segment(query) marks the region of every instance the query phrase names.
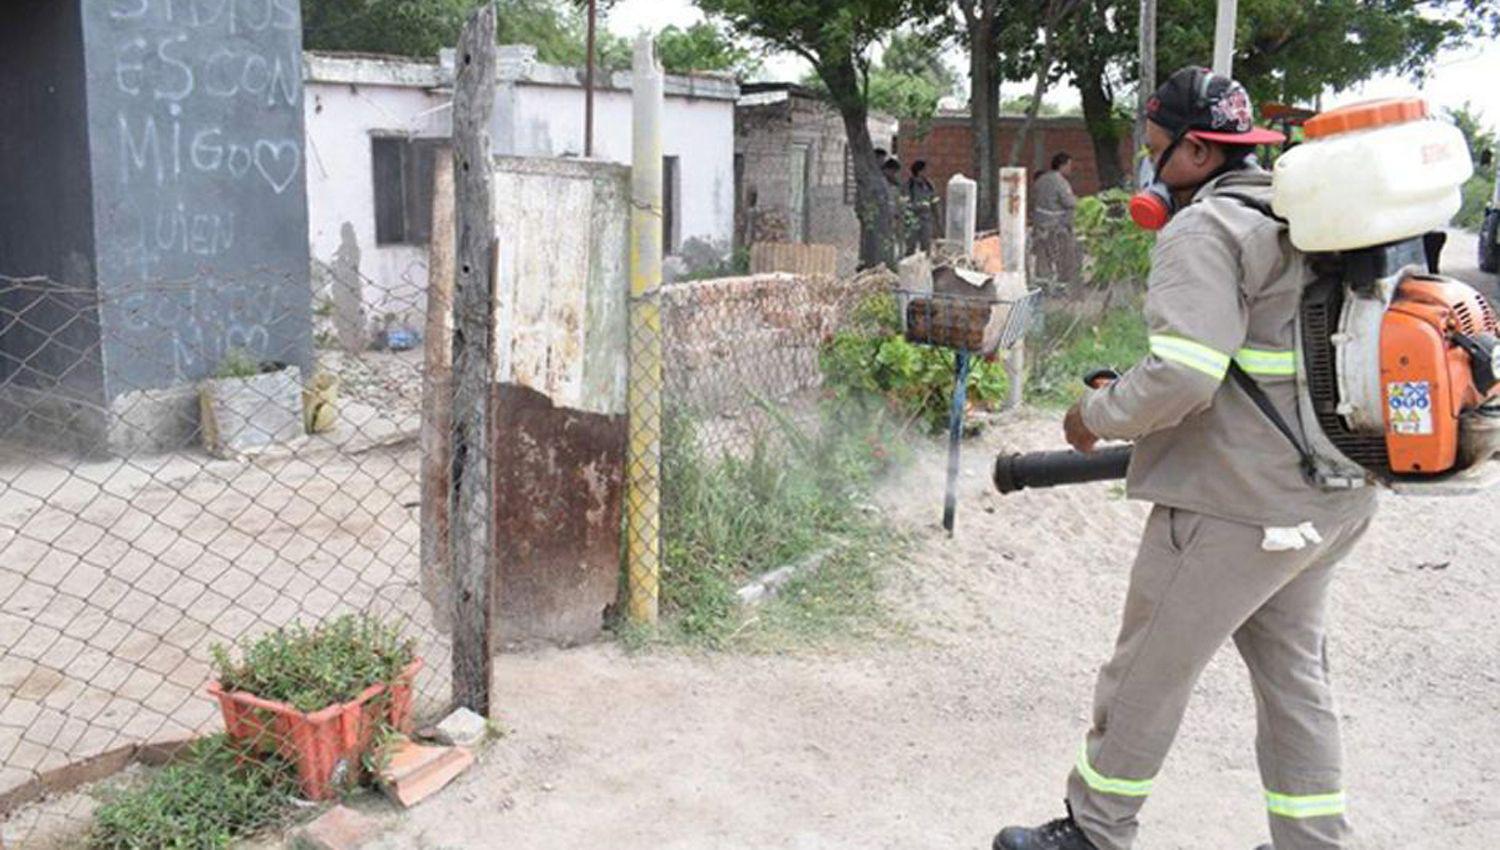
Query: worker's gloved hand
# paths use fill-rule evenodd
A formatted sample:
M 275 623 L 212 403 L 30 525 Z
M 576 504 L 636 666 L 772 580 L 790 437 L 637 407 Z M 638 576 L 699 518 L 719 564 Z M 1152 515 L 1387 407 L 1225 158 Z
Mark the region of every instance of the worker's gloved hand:
M 1094 450 L 1099 440 L 1098 436 L 1091 431 L 1083 421 L 1081 410 L 1081 403 L 1076 403 L 1068 410 L 1063 422 L 1064 436 L 1069 445 L 1078 451 L 1088 453 Z

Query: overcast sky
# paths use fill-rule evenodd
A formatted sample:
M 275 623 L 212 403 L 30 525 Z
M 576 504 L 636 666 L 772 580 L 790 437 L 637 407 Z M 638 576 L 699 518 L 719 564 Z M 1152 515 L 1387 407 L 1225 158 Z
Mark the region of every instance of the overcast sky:
M 1494 42 L 1483 46 L 1441 55 L 1433 73 L 1422 88 L 1394 76 L 1377 78 L 1351 91 L 1332 93 L 1325 97 L 1325 107 L 1373 97 L 1420 94 L 1436 107 L 1454 108 L 1468 101 L 1481 110 L 1487 124 L 1500 127 L 1500 50 Z M 688 0 L 619 0 L 610 13 L 608 24 L 618 34 L 632 36 L 643 28 L 655 30 L 673 24 L 685 26 L 704 18 L 703 14 Z M 798 57 L 781 55 L 768 59 L 764 77 L 796 81 L 806 73 L 808 65 Z M 1047 99 L 1064 106 L 1077 104 L 1077 95 L 1070 85 L 1056 87 Z M 1005 87 L 1007 97 L 1029 92 L 1030 84 L 1015 84 Z M 949 60 L 962 71 L 963 55 L 955 53 Z

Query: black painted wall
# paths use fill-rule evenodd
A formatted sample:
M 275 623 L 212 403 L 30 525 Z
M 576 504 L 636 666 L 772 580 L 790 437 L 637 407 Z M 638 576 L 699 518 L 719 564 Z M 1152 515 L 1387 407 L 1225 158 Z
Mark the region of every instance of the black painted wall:
M 94 249 L 82 28 L 78 3 L 52 0 L 8 0 L 0 30 L 0 152 L 0 387 L 39 388 L 99 402 L 101 395 L 99 331 L 94 296 Z M 46 282 L 18 284 L 3 278 L 42 277 Z
M 304 145 L 301 31 L 299 0 L 73 0 L 82 3 L 99 290 L 101 295 L 107 396 L 112 400 L 133 391 L 182 386 L 213 374 L 232 348 L 262 359 L 309 366 L 312 352 Z

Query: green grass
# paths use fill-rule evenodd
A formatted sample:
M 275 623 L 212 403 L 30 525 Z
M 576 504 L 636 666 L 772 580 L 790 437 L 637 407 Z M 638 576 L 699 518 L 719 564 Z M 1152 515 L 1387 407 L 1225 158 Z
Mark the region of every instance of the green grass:
M 89 850 L 217 850 L 228 847 L 232 841 L 286 823 L 295 809 L 292 801 L 297 791 L 293 770 L 283 762 L 264 756 L 245 758 L 221 734 L 198 742 L 181 762 L 171 765 L 132 785 L 108 793 L 96 811 L 86 840 Z
M 826 648 L 903 632 L 880 597 L 883 578 L 890 564 L 902 560 L 906 540 L 872 520 L 853 534 L 837 542 L 820 561 L 817 568 L 795 578 L 739 625 L 726 643 L 734 650 L 757 653 L 778 653 L 810 648 Z
M 1148 350 L 1147 333 L 1144 319 L 1138 306 L 1114 308 L 1096 322 L 1078 322 L 1066 313 L 1048 314 L 1042 336 L 1031 344 L 1035 366 L 1027 385 L 1028 401 L 1038 406 L 1055 408 L 1069 405 L 1083 395 L 1082 377 L 1092 369 L 1108 367 L 1123 372 L 1144 357 Z
M 884 405 L 829 402 L 814 425 L 798 424 L 772 404 L 759 408 L 770 425 L 743 445 L 705 448 L 699 422 L 682 412 L 667 417 L 663 447 L 663 560 L 661 594 L 665 637 L 674 641 L 713 647 L 724 647 L 743 625 L 734 591 L 755 576 L 838 546 L 838 541 L 867 540 L 874 531 L 874 521 L 862 509 L 878 475 L 904 456 L 901 438 Z M 628 645 L 649 642 L 653 637 L 626 629 L 620 632 Z
M 300 624 L 272 631 L 241 645 L 241 661 L 232 660 L 228 648 L 216 644 L 211 650 L 214 671 L 225 690 L 249 692 L 265 699 L 285 702 L 302 711 L 313 711 L 353 699 L 372 684 L 393 682 L 415 657 L 414 643 L 401 637 L 398 628 L 370 616 L 348 614 L 309 629 Z

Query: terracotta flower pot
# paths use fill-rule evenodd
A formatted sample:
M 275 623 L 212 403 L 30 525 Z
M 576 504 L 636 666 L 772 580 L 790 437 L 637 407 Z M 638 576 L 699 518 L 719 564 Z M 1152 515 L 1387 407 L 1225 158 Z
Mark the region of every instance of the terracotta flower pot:
M 412 683 L 423 662 L 419 658 L 406 667 L 393 685 L 373 684 L 353 700 L 305 713 L 286 703 L 268 700 L 243 691 L 226 692 L 217 681 L 210 683 L 207 691 L 219 701 L 228 737 L 260 752 L 274 752 L 295 765 L 303 794 L 310 800 L 327 800 L 360 777 L 363 769 L 362 758 L 377 733 L 384 725 L 409 734 L 412 721 Z

